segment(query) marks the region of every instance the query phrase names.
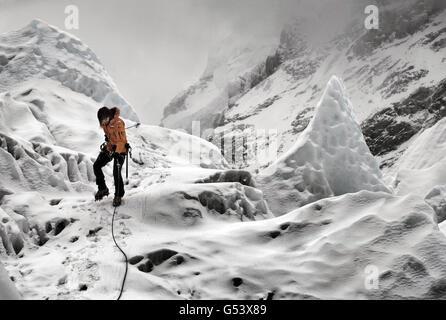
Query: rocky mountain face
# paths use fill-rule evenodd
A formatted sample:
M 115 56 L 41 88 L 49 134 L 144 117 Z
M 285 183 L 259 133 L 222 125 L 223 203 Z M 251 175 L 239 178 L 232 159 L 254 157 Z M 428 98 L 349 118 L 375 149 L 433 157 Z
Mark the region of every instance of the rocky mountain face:
M 395 103 L 388 107 L 372 115 L 362 123 L 362 129 L 366 138 L 367 143 L 372 153 L 378 156 L 383 156 L 399 149 L 400 146 L 411 139 L 415 135 L 422 130 L 430 127 L 446 116 L 446 78 L 439 83 L 431 87 L 421 87 L 400 102 Z M 383 162 L 384 166 L 392 164 L 391 159 Z
M 275 51 L 270 54 L 263 54 L 261 61 L 251 67 L 251 72 L 237 74 L 243 82 L 229 82 L 225 88 L 228 96 L 219 99 L 214 109 L 218 111 L 218 116 L 209 121 L 212 102 L 202 90 L 196 90 L 203 85 L 202 81 L 179 95 L 165 110 L 165 118 L 177 118 L 177 123 L 162 121 L 165 126 L 172 127 L 191 128 L 191 120 L 202 120 L 202 126 L 216 129 L 207 133 L 206 138 L 218 145 L 229 149 L 224 152 L 227 159 L 231 162 L 236 154 L 246 154 L 246 161 L 234 163 L 234 167 L 253 167 L 258 152 L 272 139 L 278 139 L 278 155 L 289 149 L 309 123 L 323 89 L 331 76 L 336 75 L 343 80 L 357 118 L 361 125 L 367 143 L 373 154 L 378 156 L 383 167 L 391 166 L 405 147 L 404 143 L 421 130 L 430 126 L 445 115 L 445 96 L 444 89 L 446 65 L 446 2 L 436 0 L 420 1 L 375 1 L 380 13 L 380 24 L 378 30 L 367 30 L 364 26 L 364 6 L 360 6 L 355 19 L 347 22 L 343 32 L 322 41 L 315 41 L 307 30 L 311 29 L 301 20 L 292 21 L 284 27 Z M 273 131 L 268 138 L 257 137 L 259 130 Z M 254 146 L 248 143 L 254 135 L 257 142 Z M 193 104 L 195 113 L 186 113 Z M 319 26 L 313 25 L 315 32 Z M 178 112 L 179 107 L 184 113 Z

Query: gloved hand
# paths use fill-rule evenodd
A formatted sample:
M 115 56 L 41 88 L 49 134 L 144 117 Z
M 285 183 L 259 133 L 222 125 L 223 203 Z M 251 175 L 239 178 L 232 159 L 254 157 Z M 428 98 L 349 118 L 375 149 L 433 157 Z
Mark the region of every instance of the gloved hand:
M 130 149 L 131 149 L 131 147 L 129 143 L 127 143 L 126 142 L 125 147 L 127 151 Z

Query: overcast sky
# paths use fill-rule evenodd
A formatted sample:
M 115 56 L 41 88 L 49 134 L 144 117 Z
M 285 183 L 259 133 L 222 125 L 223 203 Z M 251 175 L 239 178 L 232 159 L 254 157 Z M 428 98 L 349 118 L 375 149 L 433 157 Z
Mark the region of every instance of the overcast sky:
M 233 33 L 235 37 L 244 31 L 255 31 L 258 37 L 278 37 L 283 23 L 291 16 L 299 14 L 308 17 L 312 13 L 318 13 L 310 20 L 317 26 L 326 23 L 334 12 L 348 14 L 345 7 L 339 6 L 339 1 L 327 0 L 310 1 L 306 0 L 125 0 L 0 0 L 0 33 L 20 28 L 27 24 L 33 17 L 41 19 L 64 30 L 65 7 L 70 4 L 78 5 L 79 11 L 80 30 L 68 30 L 78 37 L 97 54 L 115 81 L 120 91 L 132 105 L 145 123 L 159 124 L 163 108 L 173 96 L 197 80 L 205 69 L 209 47 L 218 42 L 220 36 Z M 333 28 L 318 28 L 324 34 Z M 312 23 L 309 30 L 317 32 Z M 331 21 L 341 21 L 345 19 L 339 17 Z

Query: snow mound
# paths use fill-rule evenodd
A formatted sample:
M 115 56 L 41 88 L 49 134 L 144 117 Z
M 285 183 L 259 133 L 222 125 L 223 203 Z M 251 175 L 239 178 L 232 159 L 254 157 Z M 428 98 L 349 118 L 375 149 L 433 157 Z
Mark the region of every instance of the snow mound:
M 217 147 L 211 143 L 199 137 L 175 130 L 154 126 L 146 125 L 142 125 L 135 129 L 128 130 L 127 134 L 133 149 L 133 161 L 141 165 L 147 165 L 153 168 L 158 166 L 169 167 L 195 167 L 215 169 L 223 169 L 228 168 L 228 164 Z
M 340 80 L 336 77 L 332 77 L 328 84 L 322 97 L 316 108 L 314 116 L 308 126 L 301 134 L 293 147 L 262 173 L 258 178 L 259 183 L 275 215 L 286 213 L 296 208 L 323 198 L 356 192 L 362 190 L 390 192 L 382 180 L 382 176 L 377 162 L 368 149 L 358 123 L 354 119 L 352 107 L 346 96 L 345 90 Z
M 95 101 L 103 105 L 120 107 L 122 117 L 138 122 L 138 117 L 127 101 L 120 95 L 115 84 L 93 51 L 75 37 L 39 20 L 33 20 L 30 24 L 20 30 L 0 35 L 0 92 L 8 90 L 25 81 L 32 79 L 51 79 L 72 90 L 90 97 Z
M 50 144 L 54 144 L 55 142 L 54 138 L 44 124 L 36 119 L 27 104 L 13 99 L 8 91 L 6 94 L 0 94 L 0 127 L 2 132 L 16 138 L 22 138 L 29 141 L 44 142 Z
M 438 186 L 433 189 L 426 195 L 425 200 L 434 210 L 436 214 L 437 218 L 437 220 L 439 224 L 446 220 L 446 185 L 442 185 L 444 186 Z
M 149 245 L 139 245 L 140 254 L 161 248 L 169 249 L 195 259 L 186 261 L 180 265 L 167 263 L 156 266 L 151 273 L 167 279 L 155 282 L 141 272 L 133 278 L 133 282 L 139 281 L 141 287 L 127 297 L 137 296 L 149 292 L 156 297 L 173 297 L 178 289 L 183 297 L 190 297 L 188 288 L 194 288 L 194 297 L 204 299 L 256 299 L 269 297 L 275 299 L 294 299 L 311 298 L 334 299 L 385 299 L 424 298 L 433 299 L 446 298 L 444 288 L 446 277 L 446 254 L 443 249 L 446 244 L 446 238 L 438 229 L 432 209 L 419 198 L 414 196 L 395 197 L 388 193 L 361 192 L 318 201 L 283 216 L 263 221 L 227 224 L 216 230 L 208 230 L 186 235 L 174 242 L 168 240 L 148 241 Z M 200 276 L 191 276 L 192 271 L 198 272 Z
M 262 220 L 273 217 L 269 210 L 260 190 L 234 182 L 225 183 L 205 183 L 195 184 L 167 183 L 146 189 L 146 192 L 134 195 L 126 199 L 123 210 L 139 217 L 151 225 L 166 226 L 190 226 L 211 221 L 229 221 Z
M 57 148 L 41 143 L 23 143 L 10 137 L 0 133 L 0 167 L 2 170 L 3 179 L 0 183 L 0 187 L 5 187 L 15 190 L 25 190 L 68 191 L 93 190 L 87 184 L 94 181 L 93 166 L 93 159 L 88 155 L 61 148 Z
M 197 180 L 196 183 L 205 183 L 238 182 L 246 186 L 255 187 L 255 182 L 250 172 L 242 170 L 228 170 L 224 171 L 218 171 L 207 177 Z
M 31 247 L 43 246 L 49 239 L 49 235 L 57 235 L 70 223 L 69 216 L 61 216 L 57 206 L 62 200 L 62 198 L 57 198 L 49 200 L 42 195 L 36 192 L 21 192 L 4 196 L 1 200 L 3 205 L 0 209 L 0 236 L 3 246 L 0 246 L 0 252 L 4 252 L 9 255 L 19 254 L 26 246 Z
M 443 119 L 432 127 L 426 130 L 416 137 L 405 153 L 395 165 L 398 170 L 395 176 L 395 189 L 398 194 L 407 194 L 411 192 L 416 194 L 425 195 L 437 186 L 446 184 L 446 119 Z
M 21 299 L 20 295 L 17 290 L 14 286 L 2 264 L 0 262 L 0 300 L 16 300 Z

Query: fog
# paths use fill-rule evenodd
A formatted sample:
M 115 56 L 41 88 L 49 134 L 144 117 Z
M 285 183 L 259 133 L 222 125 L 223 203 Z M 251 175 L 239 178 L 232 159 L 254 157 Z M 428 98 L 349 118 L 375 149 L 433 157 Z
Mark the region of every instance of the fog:
M 97 54 L 115 81 L 120 91 L 133 106 L 144 123 L 159 124 L 164 106 L 178 93 L 199 79 L 205 68 L 210 47 L 217 45 L 222 36 L 244 37 L 249 34 L 259 38 L 279 38 L 282 25 L 292 17 L 299 17 L 303 22 L 302 27 L 312 40 L 316 42 L 332 36 L 341 30 L 351 18 L 362 14 L 362 9 L 355 0 L 227 0 L 223 1 L 213 0 L 97 0 L 93 1 L 81 0 L 0 0 L 0 33 L 24 27 L 32 18 L 38 18 L 65 30 L 65 7 L 71 3 L 79 7 L 79 30 L 66 30 L 80 38 L 84 42 Z

